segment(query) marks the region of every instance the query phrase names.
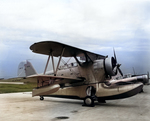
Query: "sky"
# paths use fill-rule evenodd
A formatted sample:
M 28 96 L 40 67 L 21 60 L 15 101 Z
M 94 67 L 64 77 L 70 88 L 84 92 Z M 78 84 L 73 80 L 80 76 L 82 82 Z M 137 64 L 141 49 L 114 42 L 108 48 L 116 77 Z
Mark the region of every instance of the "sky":
M 32 53 L 29 47 L 36 42 L 43 41 L 51 40 L 60 42 L 83 49 L 97 53 L 103 55 L 113 56 L 113 49 L 114 47 L 116 52 L 118 63 L 122 63 L 121 68 L 124 74 L 129 73 L 133 73 L 133 67 L 136 73 L 136 74 L 145 73 L 150 70 L 150 13 L 149 15 L 150 7 L 150 1 L 148 0 L 90 0 L 22 0 L 0 0 L 0 68 L 0 78 L 8 78 L 17 76 L 17 69 L 20 62 L 25 60 L 29 60 L 33 65 L 37 71 L 39 73 L 43 72 L 47 58 L 47 56 Z

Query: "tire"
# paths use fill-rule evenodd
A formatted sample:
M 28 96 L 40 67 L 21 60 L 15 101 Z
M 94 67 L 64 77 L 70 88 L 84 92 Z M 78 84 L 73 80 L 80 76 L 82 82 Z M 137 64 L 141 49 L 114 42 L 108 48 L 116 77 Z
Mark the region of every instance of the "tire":
M 42 96 L 40 96 L 40 100 L 44 100 L 44 97 Z
M 90 96 L 87 96 L 84 100 L 84 105 L 94 107 L 95 106 L 94 103 L 94 98 Z

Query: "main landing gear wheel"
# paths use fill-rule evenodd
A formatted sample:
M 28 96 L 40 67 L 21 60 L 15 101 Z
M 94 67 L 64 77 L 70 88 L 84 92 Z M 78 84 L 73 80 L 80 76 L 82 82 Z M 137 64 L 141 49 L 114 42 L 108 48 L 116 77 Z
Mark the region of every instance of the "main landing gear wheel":
M 94 98 L 90 96 L 87 96 L 84 100 L 84 105 L 94 107 L 95 106 L 94 102 Z
M 44 97 L 42 96 L 40 96 L 40 100 L 44 100 Z
M 88 86 L 86 89 L 86 93 L 87 95 L 84 100 L 84 106 L 89 106 L 94 107 L 95 106 L 94 102 L 96 99 L 95 92 L 96 94 L 96 89 L 92 86 Z

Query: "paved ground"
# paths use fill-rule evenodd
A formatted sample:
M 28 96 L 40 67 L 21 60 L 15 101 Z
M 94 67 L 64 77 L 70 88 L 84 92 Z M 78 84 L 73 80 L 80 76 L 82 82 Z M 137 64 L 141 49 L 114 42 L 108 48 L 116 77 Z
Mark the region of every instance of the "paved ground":
M 63 99 L 46 97 L 44 101 L 40 101 L 38 97 L 31 97 L 31 93 L 20 93 L 4 94 L 0 94 L 0 121 L 150 121 L 150 86 L 145 86 L 144 89 L 145 92 L 130 98 L 119 100 L 109 101 L 108 100 L 106 104 L 98 104 L 97 102 L 95 107 L 83 107 L 82 104 L 84 102 L 77 100 Z

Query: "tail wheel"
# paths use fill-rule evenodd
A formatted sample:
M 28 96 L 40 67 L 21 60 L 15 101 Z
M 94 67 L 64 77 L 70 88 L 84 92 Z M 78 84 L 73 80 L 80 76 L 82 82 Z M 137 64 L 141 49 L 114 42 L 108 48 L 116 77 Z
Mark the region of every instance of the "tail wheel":
M 44 100 L 44 97 L 42 96 L 40 96 L 40 100 Z
M 94 102 L 94 98 L 90 96 L 87 96 L 84 100 L 84 105 L 94 107 L 95 106 Z

